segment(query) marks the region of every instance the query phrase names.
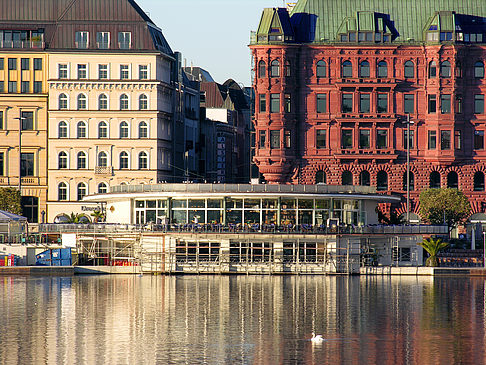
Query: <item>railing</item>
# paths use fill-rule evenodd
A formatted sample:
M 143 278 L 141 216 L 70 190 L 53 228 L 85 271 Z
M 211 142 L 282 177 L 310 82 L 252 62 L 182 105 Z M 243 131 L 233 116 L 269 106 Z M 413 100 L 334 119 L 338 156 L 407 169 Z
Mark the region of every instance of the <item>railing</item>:
M 47 184 L 46 178 L 34 177 L 22 177 L 22 182 L 21 180 L 22 185 L 28 186 L 32 186 L 45 185 Z M 18 177 L 0 177 L 0 185 L 5 186 L 17 186 L 18 184 Z
M 95 169 L 95 174 L 98 175 L 112 175 L 113 173 L 113 167 L 111 166 L 96 166 Z
M 41 49 L 45 48 L 45 42 L 41 41 L 0 41 L 0 48 L 12 48 L 19 49 L 17 48 L 24 49 Z

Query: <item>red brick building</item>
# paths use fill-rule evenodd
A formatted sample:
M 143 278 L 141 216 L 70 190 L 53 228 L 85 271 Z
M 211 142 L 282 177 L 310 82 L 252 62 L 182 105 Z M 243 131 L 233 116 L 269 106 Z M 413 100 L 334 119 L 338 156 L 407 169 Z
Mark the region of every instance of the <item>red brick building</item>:
M 486 148 L 485 144 L 486 118 L 484 103 L 486 91 L 485 67 L 486 59 L 486 2 L 479 0 L 457 1 L 419 0 L 365 2 L 356 0 L 300 0 L 290 13 L 284 8 L 265 9 L 257 32 L 253 35 L 250 47 L 254 63 L 256 163 L 267 183 L 370 185 L 384 192 L 406 194 L 407 166 L 407 130 L 410 129 L 409 143 L 411 211 L 418 212 L 418 194 L 429 187 L 453 187 L 464 191 L 470 200 L 474 213 L 485 211 Z M 406 212 L 404 199 L 397 212 Z M 407 114 L 411 122 L 407 126 Z

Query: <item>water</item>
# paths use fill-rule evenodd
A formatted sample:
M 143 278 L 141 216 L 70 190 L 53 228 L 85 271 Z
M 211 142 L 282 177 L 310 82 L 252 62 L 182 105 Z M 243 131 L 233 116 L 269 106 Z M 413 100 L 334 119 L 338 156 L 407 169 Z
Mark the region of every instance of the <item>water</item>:
M 40 277 L 0 277 L 0 364 L 282 364 L 486 364 L 485 279 L 393 277 L 255 276 L 143 276 L 78 276 L 70 278 Z M 326 338 L 321 344 L 313 344 L 309 339 L 313 330 Z

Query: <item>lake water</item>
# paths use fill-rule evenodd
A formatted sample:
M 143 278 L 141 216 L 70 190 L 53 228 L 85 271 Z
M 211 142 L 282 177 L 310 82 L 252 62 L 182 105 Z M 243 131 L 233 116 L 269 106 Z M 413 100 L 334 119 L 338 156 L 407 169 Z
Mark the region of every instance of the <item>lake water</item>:
M 392 277 L 258 276 L 77 276 L 67 278 L 45 277 L 0 277 L 0 364 L 288 364 L 486 364 L 485 279 Z M 318 345 L 308 341 L 313 331 L 324 336 L 325 340 Z

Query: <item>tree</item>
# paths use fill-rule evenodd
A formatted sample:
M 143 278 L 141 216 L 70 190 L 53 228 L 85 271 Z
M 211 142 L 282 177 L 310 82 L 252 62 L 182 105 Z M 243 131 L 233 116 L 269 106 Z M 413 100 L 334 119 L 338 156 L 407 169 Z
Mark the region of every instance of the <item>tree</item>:
M 435 238 L 435 239 L 431 237 L 418 244 L 422 247 L 429 253 L 429 257 L 427 259 L 425 263 L 427 267 L 435 267 L 439 266 L 437 255 L 439 252 L 449 246 L 449 242 L 444 242 L 439 238 Z
M 91 215 L 93 217 L 93 221 L 96 223 L 103 222 L 105 218 L 105 217 L 104 213 L 100 210 L 96 210 L 92 212 Z
M 15 188 L 8 187 L 10 188 L 0 188 L 0 210 L 7 211 L 11 213 L 21 215 L 22 213 L 21 200 L 21 196 L 20 191 Z
M 73 212 L 69 215 L 65 215 L 67 218 L 67 222 L 65 223 L 83 224 L 88 223 L 90 222 L 89 217 L 85 214 L 81 213 L 75 213 Z
M 400 225 L 404 223 L 404 221 L 403 217 L 398 216 L 397 212 L 394 210 L 390 212 L 390 216 L 388 217 L 385 213 L 384 214 L 378 206 L 374 209 L 378 216 L 378 221 L 383 224 L 390 225 Z
M 446 188 L 442 188 L 438 189 L 430 189 L 420 192 L 420 210 L 422 217 L 423 217 L 432 224 L 437 225 L 446 224 L 450 230 L 466 220 L 469 217 L 471 210 L 470 204 L 468 200 L 462 192 L 456 189 Z

